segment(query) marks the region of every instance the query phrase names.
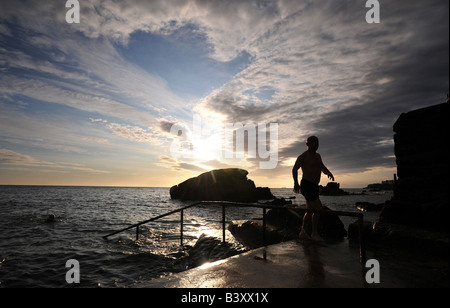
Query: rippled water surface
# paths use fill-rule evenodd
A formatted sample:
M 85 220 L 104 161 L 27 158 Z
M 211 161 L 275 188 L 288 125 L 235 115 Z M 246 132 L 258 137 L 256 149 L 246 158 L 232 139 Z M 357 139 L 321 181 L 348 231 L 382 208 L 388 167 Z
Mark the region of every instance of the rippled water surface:
M 163 275 L 184 270 L 186 265 L 176 261 L 182 255 L 179 244 L 180 225 L 179 225 L 180 214 L 167 217 L 156 223 L 151 223 L 141 226 L 139 240 L 135 241 L 135 229 L 113 236 L 106 240 L 101 237 L 111 232 L 184 206 L 190 204 L 185 202 L 170 200 L 168 188 L 79 187 L 0 186 L 0 287 L 69 287 L 65 279 L 66 273 L 69 269 L 64 266 L 69 259 L 78 259 L 80 266 L 80 287 L 125 287 Z M 193 245 L 201 234 L 220 237 L 222 233 L 221 228 L 222 208 L 204 206 L 187 210 L 184 214 L 184 234 L 185 244 Z M 355 210 L 352 206 L 356 201 L 385 202 L 391 195 L 371 195 L 364 196 L 321 197 L 323 203 L 333 209 L 346 210 Z M 252 208 L 228 208 L 227 213 L 227 221 L 261 216 L 260 210 Z M 273 189 L 272 192 L 279 197 L 289 197 L 293 195 L 290 189 Z M 239 245 L 227 231 L 227 239 L 239 250 Z M 56 214 L 56 222 L 45 222 L 51 213 Z M 293 203 L 304 203 L 302 197 L 297 196 Z

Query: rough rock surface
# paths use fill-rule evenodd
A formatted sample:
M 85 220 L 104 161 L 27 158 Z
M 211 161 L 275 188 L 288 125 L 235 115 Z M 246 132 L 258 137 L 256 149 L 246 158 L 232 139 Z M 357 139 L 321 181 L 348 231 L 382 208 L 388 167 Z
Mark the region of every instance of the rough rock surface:
M 288 240 L 297 239 L 302 224 L 302 220 L 305 213 L 305 208 L 290 208 L 280 207 L 280 209 L 273 209 L 268 211 L 266 215 L 266 244 L 273 244 Z M 228 229 L 239 242 L 252 249 L 263 246 L 263 229 L 262 227 L 263 223 L 262 218 L 253 218 L 253 219 L 242 221 L 235 221 L 230 224 Z M 327 239 L 340 239 L 348 235 L 342 222 L 338 216 L 334 214 L 322 214 L 319 221 L 318 230 L 320 235 Z M 325 205 L 323 210 L 330 210 Z
M 449 137 L 449 123 L 448 118 L 450 106 L 448 102 L 428 107 L 401 114 L 394 126 L 394 138 L 398 180 L 394 184 L 394 196 L 391 202 L 385 206 L 380 216 L 380 221 L 419 227 L 448 232 L 450 225 L 448 221 L 450 207 L 448 190 L 449 182 L 448 176 L 449 162 L 447 148 Z
M 256 188 L 254 182 L 247 178 L 248 171 L 236 168 L 230 168 L 228 169 L 218 169 L 203 173 L 196 177 L 187 180 L 170 188 L 170 194 L 172 199 L 179 199 L 185 201 L 189 200 L 208 201 L 222 201 L 245 202 L 256 202 L 260 199 L 276 199 L 271 193 L 269 188 Z

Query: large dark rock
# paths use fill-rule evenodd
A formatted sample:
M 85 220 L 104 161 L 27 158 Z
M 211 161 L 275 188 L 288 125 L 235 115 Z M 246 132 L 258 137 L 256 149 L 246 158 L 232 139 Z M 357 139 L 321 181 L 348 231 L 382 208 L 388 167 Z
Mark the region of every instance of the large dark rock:
M 272 209 L 267 212 L 266 217 L 266 245 L 273 244 L 288 240 L 297 239 L 302 225 L 304 215 L 306 211 L 305 208 L 290 208 L 280 207 L 280 209 Z M 231 223 L 228 228 L 235 238 L 246 247 L 253 248 L 261 247 L 263 244 L 263 223 L 261 218 L 255 218 L 244 221 L 236 221 Z M 348 235 L 340 218 L 335 214 L 325 213 L 320 216 L 318 228 L 318 233 L 326 239 L 341 239 Z M 323 206 L 324 210 L 330 210 L 325 206 Z
M 209 237 L 204 234 L 202 234 L 197 241 L 194 246 L 187 250 L 187 255 L 184 259 L 187 264 L 188 268 L 198 267 L 206 262 L 211 262 L 227 258 L 245 251 L 238 249 L 231 244 L 227 242 L 223 243 L 219 238 Z
M 170 194 L 172 199 L 179 199 L 185 201 L 189 200 L 208 201 L 222 201 L 245 202 L 256 202 L 260 199 L 270 199 L 275 198 L 270 192 L 269 188 L 256 188 L 254 182 L 247 178 L 248 171 L 236 168 L 230 168 L 228 169 L 218 169 L 203 173 L 196 177 L 187 180 L 170 188 Z
M 340 189 L 340 184 L 335 182 L 330 182 L 324 187 L 325 186 L 320 186 L 320 195 L 329 196 L 338 196 L 349 195 L 349 193 L 344 191 L 345 190 Z
M 229 224 L 228 229 L 232 234 L 235 239 L 240 243 L 249 249 L 253 249 L 258 248 L 263 246 L 263 235 L 262 218 L 252 218 L 254 219 L 246 220 L 234 221 Z M 294 239 L 295 235 L 282 228 L 278 228 L 271 225 L 266 225 L 266 245 L 276 244 L 286 240 Z
M 449 228 L 448 220 L 450 207 L 448 189 L 450 183 L 448 177 L 449 163 L 447 148 L 449 137 L 449 123 L 448 119 L 450 104 L 445 103 L 401 114 L 394 126 L 394 149 L 396 158 L 398 179 L 394 183 L 394 196 L 390 203 L 386 204 L 380 216 L 380 221 L 448 232 Z

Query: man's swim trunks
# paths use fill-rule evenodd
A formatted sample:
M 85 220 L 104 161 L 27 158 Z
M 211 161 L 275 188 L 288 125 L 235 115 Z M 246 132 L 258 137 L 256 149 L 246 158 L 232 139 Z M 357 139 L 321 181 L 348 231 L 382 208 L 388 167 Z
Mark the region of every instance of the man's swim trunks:
M 302 179 L 300 184 L 301 194 L 305 197 L 306 201 L 311 202 L 316 200 L 319 196 L 319 185 L 308 181 L 303 179 Z

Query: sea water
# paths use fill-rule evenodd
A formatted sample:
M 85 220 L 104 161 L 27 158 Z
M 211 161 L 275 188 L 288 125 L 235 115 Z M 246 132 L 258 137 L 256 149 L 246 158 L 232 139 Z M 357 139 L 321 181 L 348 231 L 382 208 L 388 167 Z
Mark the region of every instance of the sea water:
M 133 224 L 182 207 L 192 203 L 170 199 L 169 188 L 86 187 L 40 186 L 0 186 L 0 287 L 128 287 L 155 278 L 185 270 L 187 265 L 177 262 L 183 253 L 180 247 L 180 214 L 178 213 L 140 227 L 140 238 L 136 240 L 135 228 L 125 232 L 103 239 L 105 235 Z M 184 210 L 184 244 L 193 245 L 202 234 L 220 238 L 222 234 L 222 211 L 220 207 L 207 205 Z M 358 211 L 353 205 L 359 201 L 382 203 L 391 198 L 391 193 L 370 193 L 365 195 L 331 196 L 320 196 L 323 204 L 335 210 Z M 226 222 L 263 216 L 260 208 L 226 208 Z M 76 259 L 79 264 L 80 283 L 75 285 L 66 283 L 66 274 L 70 269 L 66 267 L 66 261 Z M 295 196 L 292 200 L 294 205 L 300 205 L 305 203 L 302 195 L 295 195 L 291 189 L 272 189 L 272 193 L 278 197 L 289 198 Z M 238 251 L 244 248 L 236 242 L 227 230 L 226 238 L 231 244 L 230 248 Z M 376 221 L 380 212 L 364 213 L 366 220 Z M 342 217 L 345 226 L 352 222 L 352 218 Z M 51 214 L 55 214 L 56 220 L 51 222 L 46 221 Z M 362 191 L 357 189 L 348 189 L 354 194 Z

